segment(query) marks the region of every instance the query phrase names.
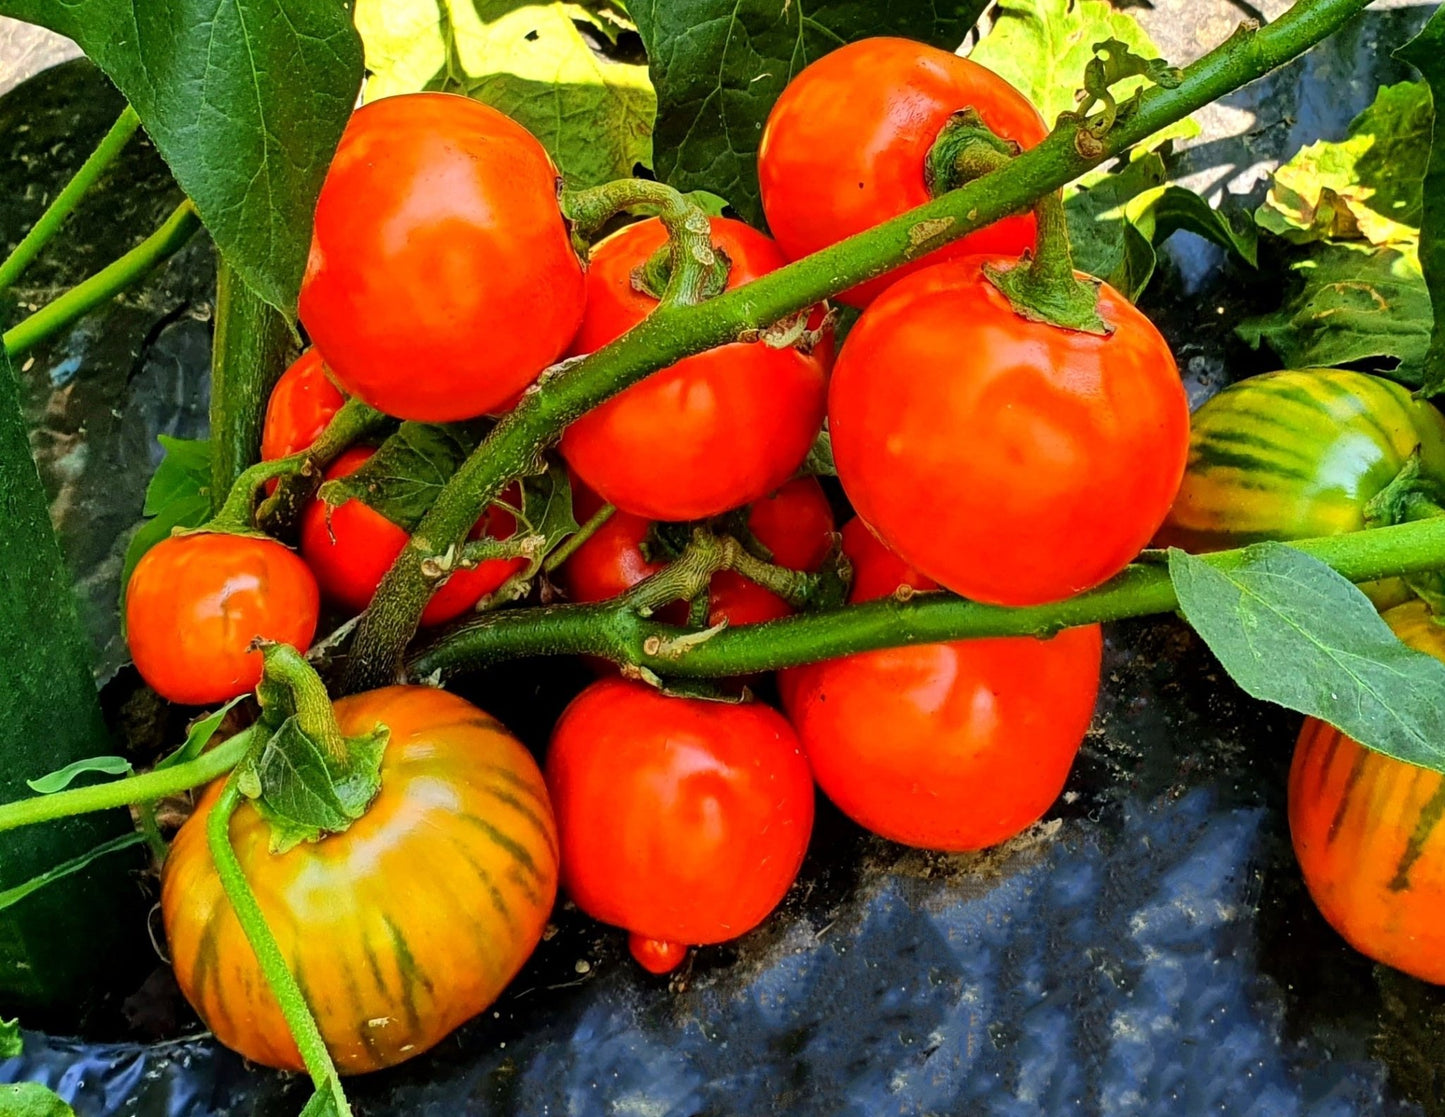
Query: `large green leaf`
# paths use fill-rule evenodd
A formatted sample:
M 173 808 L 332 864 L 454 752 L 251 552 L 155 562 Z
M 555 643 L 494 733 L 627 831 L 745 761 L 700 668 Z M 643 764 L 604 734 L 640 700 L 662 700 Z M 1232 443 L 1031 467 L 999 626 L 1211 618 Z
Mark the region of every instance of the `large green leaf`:
M 657 104 L 644 63 L 611 58 L 590 43 L 583 27 L 606 39 L 615 39 L 618 30 L 632 26 L 615 6 L 558 2 L 520 3 L 516 0 L 356 0 L 355 21 L 364 42 L 368 77 L 366 100 L 417 90 L 443 90 L 465 94 L 498 108 L 527 127 L 545 145 L 571 186 L 584 187 L 632 175 L 635 165 L 652 166 L 651 130 Z
M 681 190 L 702 188 L 726 197 L 745 220 L 762 223 L 755 159 L 764 121 L 784 86 L 810 62 L 841 45 L 868 36 L 895 35 L 921 40 L 952 50 L 960 44 L 987 4 L 986 0 L 893 0 L 885 5 L 872 0 L 635 0 L 627 5 L 646 46 L 659 103 L 655 139 L 657 176 Z M 1082 65 L 1073 81 L 1081 81 Z
M 1410 763 L 1445 772 L 1445 663 L 1412 649 L 1398 640 L 1359 589 L 1320 561 L 1281 543 L 1262 543 L 1249 548 L 1243 563 L 1225 568 L 1171 548 L 1168 567 L 1182 612 L 1234 679 L 1249 695 L 1325 720 L 1372 749 Z
M 1430 150 L 1432 114 L 1430 91 L 1423 83 L 1407 82 L 1380 88 L 1373 104 L 1352 121 L 1345 139 L 1337 142 L 1321 141 L 1304 148 L 1276 171 L 1268 196 L 1256 215 L 1261 227 L 1296 244 L 1323 239 L 1362 239 L 1377 245 L 1413 242 L 1418 234 L 1422 210 L 1422 181 Z
M 1445 35 L 1445 9 L 1437 10 L 1420 34 L 1397 53 L 1421 72 L 1432 94 L 1433 120 L 1432 145 L 1422 192 L 1423 198 L 1419 252 L 1423 273 L 1433 301 L 1433 330 L 1422 379 L 1424 391 L 1429 394 L 1445 391 L 1445 122 Z
M 1407 383 L 1420 383 L 1431 330 L 1431 301 L 1413 245 L 1373 248 L 1362 242 L 1313 244 L 1307 256 L 1293 265 L 1295 281 L 1280 310 L 1242 322 L 1237 333 L 1255 348 L 1266 341 L 1286 367 L 1299 368 L 1335 366 L 1364 361 Z
M 0 1113 L 7 1117 L 76 1117 L 73 1109 L 51 1090 L 40 1084 L 27 1082 L 0 1086 Z
M 285 313 L 293 313 L 309 246 L 313 209 L 325 172 L 353 104 L 361 79 L 361 49 L 343 0 L 0 0 L 0 14 L 43 25 L 75 40 L 130 100 L 150 137 L 197 208 L 221 252 L 255 292 Z
M 18 1019 L 6 1021 L 0 1016 L 0 1059 L 8 1059 L 17 1057 L 23 1053 L 24 1044 Z
M 1115 38 L 1145 59 L 1160 58 L 1160 51 L 1140 25 L 1126 12 L 1117 10 L 1106 0 L 1003 0 L 998 8 L 992 29 L 968 57 L 997 72 L 1027 96 L 1051 125 L 1060 114 L 1076 109 L 1076 92 L 1082 89 L 1086 66 L 1094 56 L 1094 45 Z M 1188 117 L 1150 140 L 1153 147 L 1167 139 L 1198 135 L 1199 127 Z M 1146 84 L 1144 77 L 1130 77 L 1111 87 L 1112 94 L 1121 101 Z

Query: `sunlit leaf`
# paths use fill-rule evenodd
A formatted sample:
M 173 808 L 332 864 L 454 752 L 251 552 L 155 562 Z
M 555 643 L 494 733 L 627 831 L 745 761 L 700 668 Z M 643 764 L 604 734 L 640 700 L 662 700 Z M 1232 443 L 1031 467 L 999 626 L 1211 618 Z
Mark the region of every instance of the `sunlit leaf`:
M 67 788 L 80 774 L 97 773 L 118 776 L 128 775 L 134 770 L 130 760 L 117 756 L 100 756 L 80 759 L 56 771 L 36 779 L 25 781 L 32 790 L 40 794 L 51 794 Z
M 597 41 L 612 42 L 631 25 L 624 14 L 610 5 L 546 2 L 521 5 L 505 0 L 358 0 L 354 19 L 364 41 L 368 71 L 366 100 L 420 90 L 439 90 L 460 93 L 492 105 L 527 127 L 546 147 L 571 185 L 584 187 L 632 175 L 635 165 L 652 166 L 651 135 L 656 103 L 645 63 L 606 56 Z

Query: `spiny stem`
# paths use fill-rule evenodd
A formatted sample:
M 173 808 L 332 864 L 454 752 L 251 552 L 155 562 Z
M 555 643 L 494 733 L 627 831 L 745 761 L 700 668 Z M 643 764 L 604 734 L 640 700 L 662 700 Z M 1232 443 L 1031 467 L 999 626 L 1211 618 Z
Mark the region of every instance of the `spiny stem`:
M 261 968 L 265 980 L 275 996 L 306 1068 L 316 1089 L 330 1094 L 338 1117 L 349 1117 L 351 1112 L 335 1067 L 311 1010 L 269 926 L 230 842 L 230 823 L 241 797 L 233 777 L 228 781 L 207 820 L 208 845 L 222 886 Z
M 52 238 L 83 197 L 119 155 L 139 127 L 139 117 L 128 104 L 95 149 L 42 214 L 35 224 L 0 266 L 0 293 L 9 288 Z
M 245 754 L 256 734 L 255 727 L 249 727 L 192 761 L 119 780 L 70 789 L 52 794 L 23 799 L 0 805 L 0 831 L 71 816 L 153 801 L 208 783 L 232 769 Z
M 13 358 L 68 327 L 88 312 L 142 279 L 183 246 L 201 225 L 191 201 L 183 201 L 158 230 L 135 248 L 19 323 L 3 335 L 3 344 L 7 354 Z
M 428 597 L 429 584 L 421 569 L 422 562 L 460 543 L 483 510 L 509 480 L 534 468 L 538 455 L 577 417 L 656 370 L 774 323 L 1020 209 L 1169 125 L 1298 56 L 1367 7 L 1370 0 L 1302 0 L 1263 29 L 1243 29 L 1188 67 L 1176 88 L 1152 87 L 1101 137 L 1089 130 L 1089 121 L 1068 123 L 1006 166 L 899 217 L 694 306 L 663 306 L 617 340 L 552 376 L 503 419 L 450 480 L 387 575 L 358 628 L 345 682 L 348 690 L 363 689 L 395 679 Z
M 1010 636 L 1048 636 L 1064 628 L 1175 611 L 1178 604 L 1166 566 L 1156 563 L 1135 564 L 1102 587 L 1058 603 L 1028 608 L 1007 608 L 977 604 L 946 594 L 916 594 L 906 601 L 890 599 L 730 629 L 699 642 L 679 642 L 686 631 L 642 618 L 628 595 L 598 604 L 560 606 L 482 617 L 448 633 L 416 655 L 408 666 L 411 676 L 446 675 L 506 659 L 533 655 L 586 654 L 644 667 L 660 675 L 707 677 L 757 673 L 886 647 Z M 1290 544 L 1357 583 L 1445 568 L 1445 517 Z M 1227 569 L 1247 561 L 1247 548 L 1203 556 L 1208 563 Z M 665 656 L 659 649 L 681 649 Z

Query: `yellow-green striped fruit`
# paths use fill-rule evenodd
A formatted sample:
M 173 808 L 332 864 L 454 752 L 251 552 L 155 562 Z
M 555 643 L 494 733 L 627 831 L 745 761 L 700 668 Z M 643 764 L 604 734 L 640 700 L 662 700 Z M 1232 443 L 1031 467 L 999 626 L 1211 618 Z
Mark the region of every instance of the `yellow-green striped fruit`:
M 1325 722 L 1307 718 L 1296 746 L 1289 782 L 1288 803 L 1292 840 L 1309 892 L 1328 921 L 1356 950 L 1428 982 L 1445 985 L 1445 775 L 1370 751 Z M 1424 603 L 1417 600 L 1386 612 L 1385 620 L 1405 643 L 1445 661 L 1445 629 L 1433 619 Z
M 1191 418 L 1190 452 L 1183 484 L 1157 541 L 1197 552 L 1231 548 L 1265 540 L 1286 541 L 1356 531 L 1366 526 L 1365 506 L 1398 475 L 1418 448 L 1423 479 L 1445 483 L 1445 417 L 1427 402 L 1412 399 L 1408 390 L 1390 380 L 1346 370 L 1313 369 L 1269 373 L 1232 384 L 1199 408 Z
M 381 768 L 381 791 L 367 813 L 346 831 L 273 856 L 267 825 L 249 803 L 241 805 L 231 823 L 231 840 L 265 917 L 320 1026 L 326 1045 L 342 1073 L 360 1073 L 392 1065 L 426 1050 L 493 1002 L 535 948 L 553 905 L 559 873 L 553 812 L 534 758 L 496 720 L 457 696 L 427 687 L 391 687 L 341 699 L 335 708 L 343 733 L 359 737 L 382 723 L 391 729 Z M 206 841 L 206 820 L 221 791 L 216 783 L 176 837 L 163 877 L 162 909 L 177 979 L 187 998 L 220 1041 L 255 1062 L 286 1069 L 302 1070 L 300 1056 L 219 880 Z

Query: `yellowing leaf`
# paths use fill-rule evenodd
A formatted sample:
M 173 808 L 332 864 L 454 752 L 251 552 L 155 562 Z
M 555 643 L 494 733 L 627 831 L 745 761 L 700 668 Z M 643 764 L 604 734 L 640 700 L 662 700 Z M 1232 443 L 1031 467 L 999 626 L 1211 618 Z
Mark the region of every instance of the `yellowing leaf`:
M 1416 240 L 1421 220 L 1422 182 L 1429 153 L 1433 114 L 1429 89 L 1421 82 L 1406 82 L 1379 89 L 1375 102 L 1352 122 L 1345 140 L 1335 142 L 1321 141 L 1304 148 L 1276 172 L 1268 197 L 1255 216 L 1260 226 L 1296 244 L 1320 240 L 1365 240 L 1376 245 L 1397 245 Z
M 365 100 L 420 90 L 441 90 L 465 94 L 495 107 L 527 127 L 548 150 L 571 186 L 584 187 L 631 175 L 635 165 L 650 166 L 656 101 L 645 65 L 608 58 L 596 51 L 578 26 L 584 23 L 610 39 L 624 18 L 608 8 L 597 14 L 577 4 L 556 2 L 520 5 L 494 0 L 356 0 L 355 21 L 364 43 L 368 77 Z
M 1082 89 L 1086 65 L 1094 56 L 1094 44 L 1113 38 L 1121 41 L 1144 59 L 1160 58 L 1161 52 L 1143 29 L 1127 12 L 1117 10 L 1105 0 L 1002 0 L 992 28 L 968 57 L 1004 77 L 1032 101 L 1051 126 L 1061 113 L 1076 109 L 1076 93 Z M 1167 140 L 1198 135 L 1198 125 L 1189 117 L 1150 140 L 1151 148 Z M 1143 77 L 1132 77 L 1111 86 L 1111 92 L 1121 104 L 1147 83 Z

